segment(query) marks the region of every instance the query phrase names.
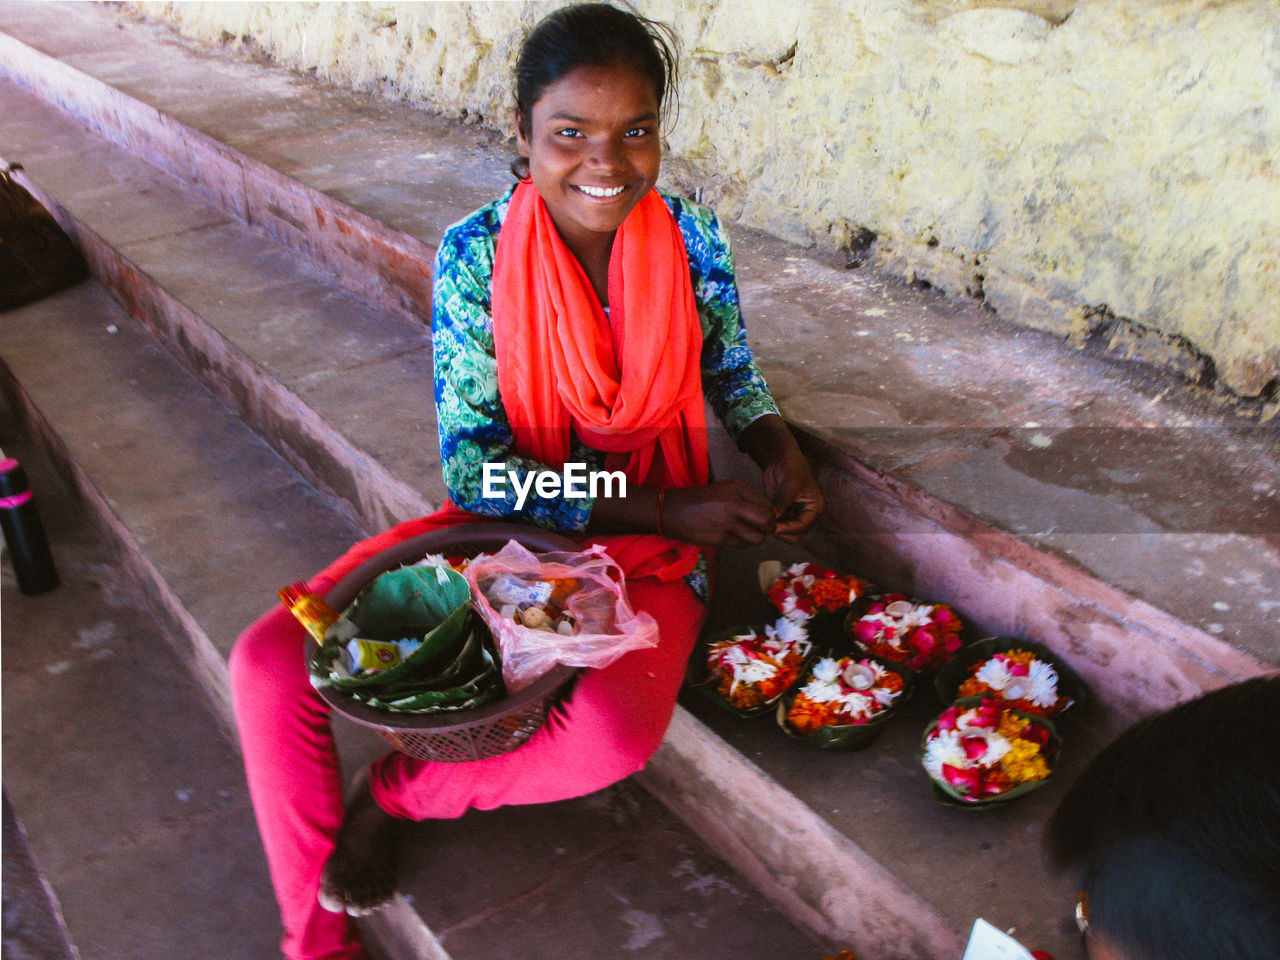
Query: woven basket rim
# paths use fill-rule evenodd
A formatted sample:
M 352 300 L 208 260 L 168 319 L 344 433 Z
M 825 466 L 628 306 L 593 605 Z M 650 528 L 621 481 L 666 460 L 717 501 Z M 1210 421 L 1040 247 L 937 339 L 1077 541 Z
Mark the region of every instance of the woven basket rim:
M 578 551 L 581 547 L 572 540 L 543 529 L 519 524 L 493 522 L 457 525 L 424 533 L 399 542 L 363 562 L 334 585 L 325 595 L 326 601 L 336 610 L 345 609 L 366 585 L 380 574 L 433 553 L 473 556 L 478 553 L 497 551 L 514 539 L 533 552 Z M 399 713 L 370 706 L 341 691 L 326 687 L 318 687 L 317 692 L 337 713 L 360 725 L 382 730 L 447 734 L 486 724 L 552 694 L 577 673 L 577 668 L 560 665 L 520 691 L 478 708 L 452 712 L 423 714 Z

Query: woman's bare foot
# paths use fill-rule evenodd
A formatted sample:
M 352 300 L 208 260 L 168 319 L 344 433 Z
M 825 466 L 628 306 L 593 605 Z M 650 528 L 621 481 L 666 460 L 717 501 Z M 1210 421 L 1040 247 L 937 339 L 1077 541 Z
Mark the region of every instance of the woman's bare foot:
M 381 810 L 372 799 L 366 771 L 358 778 L 347 806 L 335 848 L 325 866 L 320 879 L 319 899 L 322 906 L 333 912 L 345 912 L 353 916 L 367 915 L 391 900 L 396 891 L 397 867 L 397 820 Z

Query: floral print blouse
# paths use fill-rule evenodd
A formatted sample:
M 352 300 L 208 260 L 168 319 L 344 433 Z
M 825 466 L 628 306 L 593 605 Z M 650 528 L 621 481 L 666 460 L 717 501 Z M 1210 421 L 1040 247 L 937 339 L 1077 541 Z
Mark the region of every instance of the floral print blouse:
M 510 192 L 446 230 L 436 257 L 433 296 L 434 387 L 444 479 L 454 504 L 478 515 L 518 519 L 574 537 L 585 531 L 594 501 L 590 496 L 539 497 L 531 487 L 520 511 L 516 507 L 517 495 L 510 482 L 497 485 L 504 498 L 483 497 L 483 464 L 500 464 L 502 476 L 552 469 L 547 465 L 517 455 L 512 448 L 512 432 L 499 395 L 491 312 L 491 281 L 497 239 L 509 205 Z M 676 220 L 688 251 L 694 295 L 704 337 L 701 365 L 704 395 L 735 441 L 753 419 L 778 411 L 747 344 L 728 240 L 712 211 L 696 203 L 663 193 Z M 588 471 L 604 469 L 605 454 L 588 448 L 574 435 L 569 462 L 584 463 Z

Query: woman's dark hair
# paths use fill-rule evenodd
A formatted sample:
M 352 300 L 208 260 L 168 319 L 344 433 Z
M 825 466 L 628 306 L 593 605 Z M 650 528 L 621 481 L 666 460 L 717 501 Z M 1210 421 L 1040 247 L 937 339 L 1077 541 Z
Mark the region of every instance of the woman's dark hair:
M 1096 757 L 1063 798 L 1048 827 L 1046 849 L 1056 866 L 1076 872 L 1089 907 L 1090 927 L 1134 960 L 1257 960 L 1280 951 L 1280 676 L 1250 680 L 1203 696 L 1131 727 Z
M 675 37 L 667 26 L 606 3 L 587 2 L 560 8 L 542 19 L 525 38 L 515 67 L 515 98 L 519 116 L 527 123 L 533 107 L 548 86 L 580 67 L 610 67 L 621 64 L 632 67 L 652 82 L 659 108 L 674 96 L 676 81 Z

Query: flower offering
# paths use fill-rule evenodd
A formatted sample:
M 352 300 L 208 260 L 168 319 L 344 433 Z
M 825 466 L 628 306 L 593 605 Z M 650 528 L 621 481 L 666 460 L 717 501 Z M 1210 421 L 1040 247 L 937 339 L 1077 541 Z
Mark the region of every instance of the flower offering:
M 747 630 L 709 644 L 706 657 L 709 679 L 718 694 L 730 706 L 743 712 L 766 707 L 784 693 L 798 678 L 812 647 L 804 625 L 782 617 L 774 624 L 764 626 L 761 631 Z
M 1011 649 L 969 666 L 969 677 L 958 688 L 958 697 L 965 698 L 991 694 L 1001 699 L 1006 707 L 1027 713 L 1051 717 L 1072 704 L 1072 700 L 1059 692 L 1059 676 L 1053 665 L 1039 658 L 1031 650 Z
M 889 594 L 873 599 L 864 613 L 848 625 L 853 638 L 867 653 L 901 664 L 913 672 L 938 669 L 961 647 L 960 632 L 963 624 L 950 608 L 944 605 L 915 602 L 900 594 Z
M 1056 737 L 1046 720 L 1011 709 L 995 696 L 985 696 L 975 704 L 971 700 L 958 703 L 944 711 L 926 734 L 923 751 L 923 764 L 930 777 L 946 795 L 970 804 L 1019 794 L 1037 786 L 1050 776 L 1056 748 Z
M 784 570 L 766 591 L 768 599 L 784 616 L 796 620 L 807 620 L 820 610 L 835 611 L 850 604 L 866 593 L 868 586 L 866 582 L 856 577 L 837 573 L 809 563 L 796 563 Z
M 786 714 L 786 721 L 796 734 L 807 735 L 823 727 L 847 725 L 863 725 L 888 711 L 904 693 L 905 684 L 903 676 L 870 658 L 857 659 L 849 657 L 838 659 L 828 657 L 820 660 L 814 665 L 808 681 L 797 692 Z

